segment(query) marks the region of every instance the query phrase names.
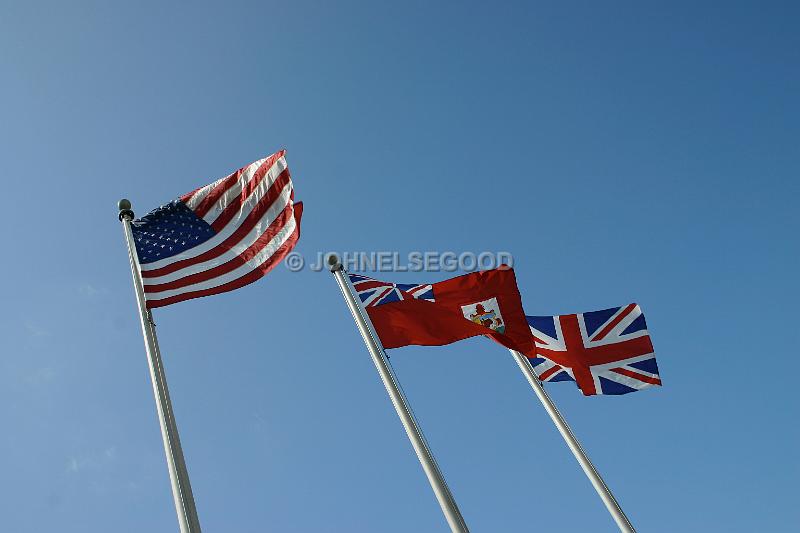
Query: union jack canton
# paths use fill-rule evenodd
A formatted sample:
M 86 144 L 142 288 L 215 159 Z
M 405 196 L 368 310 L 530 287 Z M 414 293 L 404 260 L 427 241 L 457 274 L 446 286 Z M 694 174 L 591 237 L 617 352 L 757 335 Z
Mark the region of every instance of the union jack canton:
M 361 275 L 355 274 L 349 274 L 350 280 L 365 307 L 373 307 L 384 304 L 413 298 L 431 302 L 435 302 L 432 284 L 423 284 L 419 285 L 409 284 L 399 284 L 381 281 Z
M 641 308 L 635 303 L 626 306 L 586 313 L 556 316 L 526 316 L 536 344 L 536 355 L 528 359 L 542 382 L 575 381 L 585 395 L 620 395 L 661 384 L 653 347 Z

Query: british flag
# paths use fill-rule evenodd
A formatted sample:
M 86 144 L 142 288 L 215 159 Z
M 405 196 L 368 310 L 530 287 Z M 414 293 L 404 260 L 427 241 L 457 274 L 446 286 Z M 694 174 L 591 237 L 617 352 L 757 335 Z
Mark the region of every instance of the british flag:
M 423 284 L 419 285 L 409 284 L 399 284 L 381 281 L 361 275 L 355 274 L 349 274 L 350 280 L 357 292 L 362 302 L 365 307 L 373 307 L 388 303 L 400 301 L 411 298 L 433 302 L 435 302 L 432 284 Z
M 545 382 L 562 381 L 575 381 L 585 395 L 620 395 L 661 384 L 654 352 L 643 313 L 637 303 L 588 313 L 554 316 L 526 316 L 529 326 L 535 338 L 536 352 L 529 360 L 540 379 Z

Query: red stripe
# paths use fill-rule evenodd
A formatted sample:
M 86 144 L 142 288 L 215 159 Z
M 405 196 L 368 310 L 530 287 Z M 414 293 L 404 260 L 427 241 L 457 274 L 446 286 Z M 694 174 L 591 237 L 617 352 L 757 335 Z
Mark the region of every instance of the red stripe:
M 380 304 L 380 300 L 384 297 L 390 292 L 394 290 L 395 288 L 391 286 L 382 286 L 383 290 L 378 294 L 370 295 L 373 297 L 371 303 L 367 304 L 367 307 L 374 307 Z
M 194 210 L 195 213 L 198 217 L 203 218 L 224 193 L 234 185 L 239 179 L 242 173 L 248 167 L 243 167 L 225 178 L 210 191 Z
M 593 337 L 590 340 L 597 341 L 601 340 L 618 324 L 636 307 L 635 302 L 627 306 L 625 310 L 617 315 L 609 324 Z
M 567 351 L 562 353 L 562 357 L 566 356 L 567 362 L 572 362 L 574 363 L 566 365 L 572 368 L 574 379 L 585 396 L 596 394 L 594 380 L 586 360 L 585 361 L 586 350 L 584 349 L 582 337 L 579 326 L 577 315 L 573 314 L 569 315 L 564 315 L 559 317 L 561 328 Z M 553 360 L 562 363 L 556 358 L 547 357 Z M 545 351 L 538 348 L 537 351 Z
M 660 378 L 656 377 L 647 376 L 624 368 L 615 368 L 610 370 L 612 371 L 625 376 L 645 382 L 654 385 L 662 385 Z
M 294 203 L 294 215 L 297 221 L 297 225 L 295 230 L 289 238 L 271 257 L 256 269 L 235 280 L 214 288 L 190 292 L 159 300 L 147 300 L 147 308 L 154 308 L 166 306 L 178 302 L 201 297 L 230 291 L 252 283 L 265 275 L 275 267 L 295 246 L 300 236 L 300 221 L 302 214 L 302 202 Z
M 652 353 L 654 350 L 649 336 L 643 336 L 621 342 L 584 349 L 582 344 L 571 342 L 573 338 L 567 338 L 567 351 L 553 350 L 538 345 L 536 351 L 545 357 L 565 366 L 574 368 L 576 365 L 587 366 L 610 363 Z M 562 320 L 562 330 L 564 324 L 563 317 L 575 315 L 563 315 Z M 578 332 L 576 340 L 581 342 Z
M 379 281 L 375 280 L 357 280 L 354 282 L 354 287 L 357 283 L 358 292 L 363 292 L 371 289 L 385 287 L 391 287 L 391 285 L 384 282 Z
M 203 187 L 200 187 L 190 192 L 185 194 L 179 198 L 181 202 L 185 203 L 189 201 L 194 194 L 202 188 Z
M 261 183 L 265 177 L 275 164 L 275 154 L 268 159 L 254 174 L 252 178 L 243 186 L 240 194 L 233 198 L 211 225 L 212 229 L 216 232 L 221 231 L 239 212 L 242 205 L 250 195 Z M 276 179 L 277 180 L 285 175 L 290 178 L 289 170 L 287 166 Z
M 562 367 L 555 365 L 546 371 L 542 373 L 539 377 L 540 380 L 544 381 L 555 374 L 561 370 L 562 370 Z
M 532 334 L 532 336 L 535 342 L 538 343 L 542 345 L 546 345 L 548 344 L 547 341 L 542 340 Z
M 270 242 L 286 225 L 292 217 L 293 210 L 291 205 L 287 205 L 281 213 L 258 239 L 241 253 L 222 264 L 205 271 L 189 275 L 170 282 L 148 285 L 144 287 L 145 293 L 153 293 L 176 289 L 209 280 L 226 274 L 245 264 L 267 246 Z
M 213 248 L 195 257 L 174 262 L 157 269 L 142 271 L 142 278 L 153 278 L 165 275 L 195 264 L 201 263 L 217 257 L 232 248 L 253 229 L 278 197 L 283 189 L 290 181 L 289 175 L 282 173 L 276 182 L 272 185 L 264 196 L 242 222 L 238 229 L 222 242 Z

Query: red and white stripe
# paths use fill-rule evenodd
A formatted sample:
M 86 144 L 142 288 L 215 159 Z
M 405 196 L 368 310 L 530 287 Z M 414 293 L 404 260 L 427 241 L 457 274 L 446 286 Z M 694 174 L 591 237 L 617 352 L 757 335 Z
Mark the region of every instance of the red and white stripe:
M 183 196 L 180 200 L 215 230 L 216 234 L 205 242 L 174 256 L 140 266 L 148 308 L 155 308 L 185 300 L 229 291 L 254 282 L 272 269 L 293 249 L 299 237 L 302 204 L 293 202 L 293 186 L 285 158 L 285 150 L 255 162 L 216 182 Z
M 654 353 L 651 352 L 640 356 L 605 364 L 592 365 L 591 370 L 596 392 L 601 390 L 600 376 L 638 390 L 654 386 L 662 386 L 660 375 L 651 373 L 628 365 L 654 357 Z
M 415 298 L 419 299 L 421 295 L 424 295 L 429 292 L 432 292 L 433 288 L 432 289 L 432 284 L 426 284 L 424 285 L 420 285 L 412 288 L 407 291 L 410 294 Z M 435 302 L 435 299 L 432 297 L 428 298 L 425 298 L 426 301 Z

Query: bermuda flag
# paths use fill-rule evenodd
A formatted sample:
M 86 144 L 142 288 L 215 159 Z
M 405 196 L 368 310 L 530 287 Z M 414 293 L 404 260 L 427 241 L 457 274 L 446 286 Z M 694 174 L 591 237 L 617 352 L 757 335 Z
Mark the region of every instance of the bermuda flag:
M 536 344 L 534 356 L 528 354 L 529 360 L 541 381 L 575 381 L 585 395 L 620 395 L 661 384 L 654 352 L 643 313 L 637 304 L 630 304 L 626 306 L 586 313 L 556 316 L 526 316 Z
M 401 284 L 382 281 L 358 274 L 349 274 L 350 280 L 367 312 L 384 347 L 393 348 L 411 345 L 443 345 L 474 336 L 484 335 L 509 348 L 529 353 L 534 347 L 522 307 L 513 269 L 503 266 L 496 269 L 468 274 L 433 284 Z
M 194 298 L 230 291 L 256 281 L 272 269 L 293 249 L 299 237 L 302 203 L 294 203 L 293 187 L 283 150 L 259 160 L 211 184 L 186 194 L 132 222 L 132 230 L 139 262 L 148 308 L 159 307 Z

